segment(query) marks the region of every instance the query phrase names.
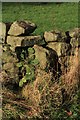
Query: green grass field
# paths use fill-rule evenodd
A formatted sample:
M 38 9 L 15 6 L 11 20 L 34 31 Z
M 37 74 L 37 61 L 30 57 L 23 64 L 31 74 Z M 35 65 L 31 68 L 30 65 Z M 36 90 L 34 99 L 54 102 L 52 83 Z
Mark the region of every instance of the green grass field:
M 35 3 L 20 3 L 16 2 L 18 3 L 2 3 L 2 21 L 5 22 L 11 22 L 17 20 L 29 20 L 37 24 L 38 28 L 35 30 L 35 34 L 41 34 L 45 31 L 50 31 L 48 30 L 56 29 L 64 31 L 72 29 L 78 26 L 78 3 L 64 3 L 60 4 L 52 3 L 43 4 Z

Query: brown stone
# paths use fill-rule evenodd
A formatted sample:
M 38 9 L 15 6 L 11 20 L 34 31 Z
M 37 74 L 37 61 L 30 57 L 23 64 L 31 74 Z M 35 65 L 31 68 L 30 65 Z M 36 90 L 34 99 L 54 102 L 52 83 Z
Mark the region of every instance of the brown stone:
M 35 46 L 33 47 L 35 51 L 35 58 L 39 60 L 40 66 L 42 69 L 45 69 L 47 65 L 47 61 L 48 63 L 46 53 L 49 51 L 44 48 L 37 45 L 33 45 Z
M 48 31 L 50 32 L 45 32 L 44 34 L 44 38 L 46 42 L 52 42 L 61 40 L 61 33 L 58 31 Z
M 19 35 L 26 34 L 27 35 L 31 33 L 35 30 L 37 26 L 33 23 L 29 21 L 15 21 L 11 26 L 8 32 L 9 35 L 18 36 Z
M 50 42 L 50 44 L 49 42 L 47 46 L 50 48 L 51 48 L 57 52 L 58 56 L 67 55 L 67 51 L 68 53 L 70 49 L 70 44 L 65 43 L 61 42 Z
M 80 28 L 76 28 L 72 30 L 69 32 L 69 33 L 71 37 L 75 37 L 75 38 L 79 37 L 80 32 Z
M 44 39 L 43 41 L 40 35 L 37 36 L 7 36 L 7 44 L 11 45 L 11 50 L 13 50 L 14 52 L 15 48 L 16 47 L 20 47 L 20 46 L 24 47 L 28 46 L 32 46 L 36 44 L 41 45 L 45 44 Z
M 11 47 L 10 47 L 12 51 L 15 51 L 15 48 L 21 46 L 21 43 L 24 38 L 25 37 L 19 37 L 11 36 L 7 36 L 7 44 L 11 45 Z
M 4 43 L 5 42 L 6 32 L 6 27 L 5 23 L 0 22 L 0 43 Z

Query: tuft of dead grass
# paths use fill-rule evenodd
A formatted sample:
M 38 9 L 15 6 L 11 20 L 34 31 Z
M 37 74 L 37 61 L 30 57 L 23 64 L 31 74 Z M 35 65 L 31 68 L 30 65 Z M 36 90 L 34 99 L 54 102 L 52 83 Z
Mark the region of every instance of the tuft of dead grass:
M 72 93 L 71 96 L 73 93 L 74 92 L 75 92 L 78 87 L 78 84 L 79 80 L 78 82 L 79 78 L 79 67 L 80 69 L 79 60 L 79 50 L 77 47 L 75 51 L 75 56 L 70 56 L 70 67 L 69 65 L 67 73 L 63 73 L 65 74 L 61 76 L 62 82 L 63 85 L 68 93 L 68 94 Z

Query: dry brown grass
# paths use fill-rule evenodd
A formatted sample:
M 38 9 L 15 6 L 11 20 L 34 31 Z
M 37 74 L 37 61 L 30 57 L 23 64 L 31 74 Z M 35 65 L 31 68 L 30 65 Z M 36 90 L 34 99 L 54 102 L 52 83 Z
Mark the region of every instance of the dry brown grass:
M 33 83 L 32 85 L 32 83 L 28 84 L 23 88 L 22 93 L 23 95 L 26 99 L 28 103 L 26 104 L 28 104 L 33 108 L 29 111 L 28 115 L 32 117 L 32 116 L 36 116 L 39 115 L 39 114 L 44 112 L 44 110 L 49 109 L 51 105 L 52 107 L 53 105 L 54 109 L 58 109 L 61 106 L 63 97 L 62 93 L 62 89 L 63 87 L 69 96 L 68 100 L 70 100 L 69 98 L 73 99 L 73 95 L 75 94 L 78 87 L 78 77 L 79 61 L 78 54 L 78 50 L 76 47 L 75 56 L 71 56 L 70 59 L 70 66 L 68 68 L 67 74 L 65 71 L 65 74 L 61 76 L 62 82 L 61 84 L 57 83 L 58 82 L 53 83 L 51 80 L 51 76 L 52 77 L 50 73 L 45 72 L 45 71 L 38 68 L 36 71 L 36 79 Z
M 68 68 L 67 74 L 66 72 L 63 76 L 62 74 L 62 83 L 66 90 L 69 94 L 72 93 L 73 94 L 72 90 L 73 91 L 75 91 L 78 86 L 78 81 L 79 83 L 78 79 L 79 81 L 79 67 L 80 69 L 79 64 L 79 50 L 77 47 L 75 51 L 75 56 L 70 56 L 70 66 Z

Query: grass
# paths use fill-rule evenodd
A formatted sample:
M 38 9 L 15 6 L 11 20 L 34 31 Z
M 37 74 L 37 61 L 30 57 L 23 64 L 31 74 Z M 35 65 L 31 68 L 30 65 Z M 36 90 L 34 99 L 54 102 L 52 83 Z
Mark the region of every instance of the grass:
M 2 3 L 2 21 L 5 22 L 12 22 L 16 20 L 29 20 L 37 24 L 38 28 L 36 29 L 34 33 L 37 34 L 41 34 L 45 31 L 48 31 L 53 29 L 57 29 L 62 31 L 66 31 L 72 29 L 76 27 L 78 27 L 78 3 L 64 3 L 60 4 L 52 3 L 43 4 L 35 3 L 21 3 L 15 2 L 17 3 Z

